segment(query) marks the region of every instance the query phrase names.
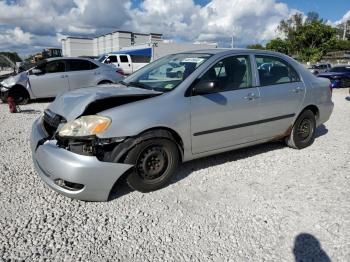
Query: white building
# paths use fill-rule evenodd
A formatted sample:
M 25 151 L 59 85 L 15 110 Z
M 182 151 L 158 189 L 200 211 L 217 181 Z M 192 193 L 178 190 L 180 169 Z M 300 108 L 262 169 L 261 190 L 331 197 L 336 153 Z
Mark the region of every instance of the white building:
M 103 54 L 121 50 L 122 48 L 149 43 L 162 42 L 162 34 L 158 34 L 152 33 L 149 34 L 135 33 L 127 31 L 116 31 L 111 33 L 100 36 L 93 38 L 71 37 L 67 37 L 66 39 L 62 39 L 62 50 L 63 56 L 69 56 L 67 57 L 78 56 L 99 56 Z

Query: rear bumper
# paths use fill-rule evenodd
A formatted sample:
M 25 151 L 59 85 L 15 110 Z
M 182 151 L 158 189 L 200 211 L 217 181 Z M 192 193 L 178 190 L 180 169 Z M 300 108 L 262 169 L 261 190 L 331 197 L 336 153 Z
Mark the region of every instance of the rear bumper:
M 39 118 L 33 123 L 31 138 L 31 146 L 34 166 L 42 180 L 54 190 L 59 193 L 72 198 L 89 201 L 107 201 L 110 191 L 117 180 L 121 176 L 133 166 L 131 165 L 116 163 L 111 163 L 99 161 L 95 156 L 85 156 L 73 153 L 67 150 L 57 147 L 55 140 L 50 140 L 42 143 L 46 136 L 45 132 L 42 127 L 41 118 Z M 59 183 L 61 181 L 68 181 L 66 182 L 82 185 L 79 189 L 67 187 Z
M 328 121 L 333 111 L 334 107 L 334 103 L 332 102 L 327 102 L 329 103 L 321 104 L 323 105 L 319 107 L 319 118 L 317 120 L 317 126 L 318 126 Z

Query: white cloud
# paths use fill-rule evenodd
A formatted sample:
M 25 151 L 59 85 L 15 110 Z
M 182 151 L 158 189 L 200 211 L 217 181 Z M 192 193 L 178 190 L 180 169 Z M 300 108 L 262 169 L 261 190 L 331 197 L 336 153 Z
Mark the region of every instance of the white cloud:
M 223 46 L 229 45 L 231 36 L 234 35 L 235 45 L 242 46 L 253 43 L 262 43 L 276 36 L 276 29 L 280 21 L 287 18 L 298 10 L 290 9 L 286 4 L 271 0 L 212 0 L 206 5 L 202 6 L 195 4 L 194 0 L 143 0 L 138 8 L 132 8 L 131 0 L 34 0 L 17 0 L 11 2 L 0 0 L 0 50 L 8 49 L 18 51 L 22 54 L 32 53 L 49 46 L 60 46 L 59 39 L 63 36 L 92 36 L 106 33 L 116 30 L 128 30 L 146 33 L 152 32 L 157 33 L 163 33 L 166 38 L 191 42 L 202 41 L 216 42 Z M 340 21 L 350 19 L 350 9 Z
M 348 10 L 340 20 L 335 22 L 335 24 L 338 24 L 343 23 L 349 20 L 350 20 L 350 9 L 349 12 Z
M 32 34 L 31 34 L 27 32 L 23 32 L 21 28 L 17 27 L 13 28 L 15 29 L 9 29 L 5 31 L 0 34 L 0 48 L 5 48 L 10 47 L 17 44 L 16 43 L 20 45 L 28 45 L 32 43 L 32 38 L 33 38 Z
M 213 0 L 203 7 L 194 4 L 193 0 L 177 0 L 173 1 L 159 0 L 145 0 L 139 9 L 133 12 L 135 17 L 133 24 L 136 30 L 156 31 L 161 32 L 170 37 L 181 37 L 191 41 L 214 41 L 229 42 L 230 38 L 233 34 L 238 44 L 242 44 L 265 41 L 276 36 L 276 29 L 280 21 L 291 15 L 295 10 L 289 9 L 287 5 L 282 3 L 277 3 L 273 0 L 233 0 L 229 1 L 221 0 Z

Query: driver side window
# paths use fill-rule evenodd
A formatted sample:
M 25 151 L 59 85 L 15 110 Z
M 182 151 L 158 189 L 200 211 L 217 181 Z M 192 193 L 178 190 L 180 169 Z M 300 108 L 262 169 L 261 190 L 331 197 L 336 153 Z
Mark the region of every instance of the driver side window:
M 47 63 L 44 70 L 45 70 L 45 73 L 56 73 L 65 72 L 65 63 L 62 61 L 53 61 L 48 63 Z
M 222 60 L 217 63 L 211 68 L 201 77 L 200 81 L 216 82 L 219 92 L 234 90 L 252 87 L 252 79 L 250 63 L 249 56 L 231 56 L 233 57 L 228 57 Z

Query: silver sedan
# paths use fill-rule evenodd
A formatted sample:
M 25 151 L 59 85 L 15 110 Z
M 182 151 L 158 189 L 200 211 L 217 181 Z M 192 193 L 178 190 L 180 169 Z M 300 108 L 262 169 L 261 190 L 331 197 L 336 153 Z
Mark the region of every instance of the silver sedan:
M 56 97 L 55 96 L 65 91 L 86 87 L 95 86 L 99 84 L 116 83 L 124 77 L 121 74 L 117 72 L 117 69 L 94 60 L 86 58 L 52 58 L 41 61 L 34 67 L 29 70 L 10 77 L 4 80 L 0 83 L 0 97 L 3 102 L 6 102 L 8 96 L 12 96 L 17 104 L 26 104 L 31 99 Z
M 284 140 L 288 146 L 299 150 L 313 144 L 316 127 L 329 119 L 333 109 L 329 80 L 316 77 L 303 66 L 288 56 L 273 52 L 255 50 L 237 49 L 230 50 L 216 49 L 170 55 L 148 65 L 128 77 L 118 85 L 113 85 L 76 90 L 62 94 L 45 110 L 45 115 L 37 119 L 33 125 L 31 139 L 31 146 L 35 168 L 42 179 L 54 190 L 69 197 L 85 200 L 106 201 L 113 186 L 123 175 L 132 189 L 144 192 L 160 189 L 169 182 L 179 163 L 214 154 L 276 140 Z M 167 73 L 167 68 L 175 64 L 181 69 L 181 75 Z M 260 65 L 270 64 L 268 70 Z

